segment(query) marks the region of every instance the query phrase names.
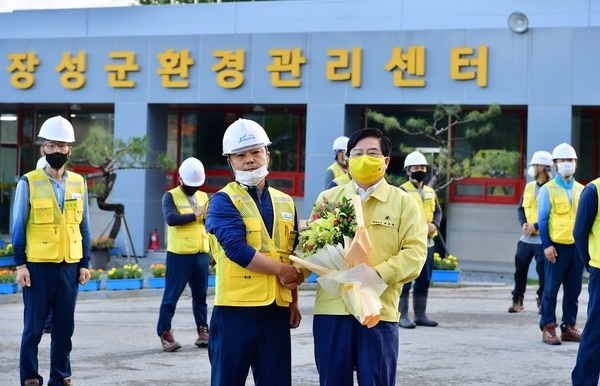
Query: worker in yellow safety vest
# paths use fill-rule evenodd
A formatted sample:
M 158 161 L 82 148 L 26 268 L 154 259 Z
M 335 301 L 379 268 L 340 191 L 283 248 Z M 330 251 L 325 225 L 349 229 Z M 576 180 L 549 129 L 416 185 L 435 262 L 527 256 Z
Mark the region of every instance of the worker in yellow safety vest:
M 50 350 L 50 376 L 47 383 L 51 385 L 71 385 L 71 375 L 70 356 L 75 320 L 74 316 L 79 284 L 86 284 L 90 278 L 89 266 L 90 256 L 90 236 L 87 188 L 84 177 L 66 169 L 65 165 L 72 152 L 71 144 L 75 141 L 74 128 L 68 120 L 60 116 L 48 118 L 41 126 L 38 136 L 43 140 L 39 153 L 45 157 L 46 165 L 25 174 L 17 184 L 13 209 L 14 218 L 12 240 L 17 275 L 16 280 L 22 286 L 24 309 L 24 325 L 20 349 L 20 385 L 38 386 L 44 383 L 38 369 L 38 347 L 49 311 L 52 310 L 52 328 Z
M 557 172 L 556 177 L 541 187 L 538 199 L 538 227 L 544 252 L 546 258 L 544 291 L 542 298 L 542 311 L 540 321 L 543 342 L 550 345 L 559 345 L 564 341 L 580 342 L 581 335 L 576 326 L 578 307 L 578 300 L 582 287 L 582 277 L 584 266 L 576 250 L 573 233 L 578 205 L 583 186 L 572 177 L 576 171 L 577 155 L 573 147 L 565 142 L 555 147 L 552 153 L 553 165 Z M 561 334 L 560 338 L 556 333 L 556 307 L 558 292 L 562 284 L 563 289 Z
M 235 180 L 213 195 L 209 201 L 206 224 L 211 240 L 211 249 L 216 262 L 216 281 L 213 313 L 210 322 L 210 332 L 208 349 L 211 366 L 211 386 L 244 385 L 251 367 L 255 384 L 291 386 L 291 347 L 290 328 L 298 327 L 301 317 L 298 307 L 297 286 L 304 281 L 304 270 L 291 266 L 289 257 L 295 246 L 298 227 L 294 202 L 290 196 L 269 186 L 266 180 L 270 154 L 267 148 L 271 143 L 264 129 L 255 121 L 239 118 L 226 129 L 223 139 L 223 152 Z
M 171 322 L 175 312 L 177 303 L 186 286 L 190 286 L 192 298 L 192 310 L 198 336 L 194 343 L 198 347 L 207 347 L 209 335 L 206 297 L 207 297 L 209 262 L 209 242 L 204 223 L 205 206 L 208 200 L 207 194 L 199 190 L 205 180 L 205 171 L 202 162 L 194 157 L 189 157 L 182 162 L 178 170 L 179 180 L 179 185 L 164 194 L 162 200 L 162 211 L 168 228 L 165 287 L 162 298 L 157 326 L 157 333 L 160 338 L 163 350 L 167 352 L 172 352 L 181 348 L 181 344 L 175 340 L 171 326 Z
M 399 327 L 411 329 L 420 326 L 435 327 L 439 323 L 429 319 L 426 314 L 427 302 L 433 267 L 433 257 L 435 250 L 434 238 L 437 234 L 442 218 L 442 211 L 435 191 L 430 187 L 424 184 L 428 163 L 424 155 L 418 151 L 414 151 L 406 156 L 404 167 L 409 180 L 399 187 L 410 194 L 419 204 L 424 211 L 428 227 L 427 248 L 427 259 L 419 276 L 412 282 L 404 284 L 399 302 L 400 319 Z M 415 317 L 414 322 L 409 319 L 408 312 L 409 295 L 411 287 L 413 288 L 413 309 Z
M 348 163 L 346 153 L 347 149 L 348 137 L 344 136 L 340 136 L 334 140 L 332 148 L 335 154 L 335 160 L 325 171 L 323 178 L 323 183 L 324 189 L 327 189 L 330 183 L 335 179 L 344 175 L 348 173 Z

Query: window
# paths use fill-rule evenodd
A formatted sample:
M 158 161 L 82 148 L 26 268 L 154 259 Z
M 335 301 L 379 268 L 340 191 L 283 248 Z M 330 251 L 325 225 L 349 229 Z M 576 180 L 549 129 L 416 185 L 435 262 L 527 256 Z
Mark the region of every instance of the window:
M 451 183 L 449 192 L 451 201 L 464 202 L 518 203 L 524 182 L 522 173 L 523 165 L 522 154 L 526 154 L 524 150 L 526 119 L 526 109 L 505 108 L 501 114 L 489 120 L 493 127 L 488 133 L 472 136 L 473 129 L 483 126 L 479 123 L 465 123 L 454 126 L 449 133 L 450 143 L 453 153 L 453 163 L 470 173 L 470 177 Z M 404 159 L 409 152 L 418 149 L 426 155 L 435 156 L 439 146 L 436 141 L 423 134 L 410 134 L 394 129 L 385 132 L 392 142 L 392 153 L 389 172 L 397 176 L 403 176 Z M 369 109 L 389 116 L 394 116 L 403 127 L 408 127 L 407 122 L 412 118 L 420 118 L 432 124 L 435 106 L 376 106 Z M 382 127 L 382 125 L 368 120 L 367 127 Z M 436 128 L 444 128 L 444 122 L 438 122 Z M 463 106 L 463 111 L 468 111 Z
M 202 189 L 208 192 L 215 192 L 231 181 L 231 173 L 225 158 L 222 154 L 222 140 L 226 127 L 240 117 L 256 121 L 264 128 L 272 143 L 268 148 L 270 153 L 270 166 L 269 184 L 289 194 L 296 196 L 303 196 L 305 125 L 305 111 L 296 108 L 267 106 L 264 112 L 253 111 L 252 106 L 215 106 L 209 110 L 185 108 L 171 111 L 169 115 L 169 128 L 167 149 L 169 155 L 180 163 L 187 158 L 193 156 L 201 160 L 205 168 L 207 177 Z M 172 171 L 168 186 L 176 186 L 176 171 Z

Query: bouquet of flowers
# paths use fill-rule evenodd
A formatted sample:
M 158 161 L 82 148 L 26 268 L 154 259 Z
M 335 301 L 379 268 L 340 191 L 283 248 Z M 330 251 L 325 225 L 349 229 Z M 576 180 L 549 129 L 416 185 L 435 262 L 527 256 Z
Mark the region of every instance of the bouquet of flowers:
M 298 248 L 295 252 L 298 256 L 290 256 L 291 260 L 303 267 L 317 273 L 319 285 L 325 290 L 341 297 L 349 311 L 353 315 L 364 325 L 371 328 L 379 322 L 382 304 L 379 298 L 387 286 L 370 266 L 371 245 L 367 230 L 364 224 L 361 201 L 358 195 L 349 200 L 344 197 L 340 203 L 333 203 L 324 198 L 322 204 L 316 202 L 313 208 L 313 214 L 306 227 L 301 229 Z
M 320 206 L 315 205 L 313 208 L 313 214 L 311 218 L 307 223 L 307 227 L 300 230 L 298 248 L 295 252 L 302 257 L 307 257 L 315 253 L 326 245 L 337 245 L 344 242 L 345 237 L 353 238 L 357 229 L 357 225 L 354 207 L 351 201 L 344 196 L 341 203 L 333 203 L 325 198 Z

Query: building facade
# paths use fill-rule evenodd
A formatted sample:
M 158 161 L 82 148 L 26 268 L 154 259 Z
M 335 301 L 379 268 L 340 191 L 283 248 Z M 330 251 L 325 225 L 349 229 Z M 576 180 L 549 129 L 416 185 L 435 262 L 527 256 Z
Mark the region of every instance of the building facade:
M 529 2 L 417 2 L 397 0 L 282 1 L 37 11 L 19 11 L 0 15 L 0 50 L 4 71 L 0 71 L 0 115 L 2 190 L 0 206 L 0 232 L 9 233 L 11 190 L 19 176 L 32 169 L 39 155 L 37 133 L 44 119 L 59 114 L 71 119 L 79 142 L 95 128 L 105 129 L 121 139 L 147 135 L 154 149 L 167 152 L 177 161 L 196 155 L 207 168 L 206 191 L 215 192 L 232 178 L 221 152 L 221 137 L 228 124 L 241 117 L 257 120 L 265 127 L 272 141 L 270 183 L 294 196 L 300 217 L 305 218 L 322 187 L 322 173 L 334 159 L 331 144 L 336 137 L 371 125 L 365 112 L 373 110 L 404 119 L 430 116 L 437 104 L 459 104 L 466 110 L 479 110 L 496 103 L 503 109 L 491 132 L 476 139 L 464 139 L 460 129 L 449 134 L 454 150 L 472 155 L 507 156 L 512 161 L 500 171 L 468 177 L 441 193 L 446 205 L 445 233 L 448 249 L 463 262 L 511 264 L 520 231 L 515 209 L 526 180 L 524 170 L 534 151 L 551 150 L 561 142 L 571 143 L 579 153 L 578 180 L 586 183 L 598 175 L 598 114 L 600 77 L 595 69 L 600 55 L 593 47 L 600 36 L 600 0 Z M 120 170 L 110 201 L 124 204 L 136 251 L 144 251 L 151 233 L 156 227 L 164 237 L 160 200 L 164 192 L 176 183 L 176 171 Z M 401 175 L 404 155 L 399 146 L 426 147 L 431 143 L 391 132 L 394 147 L 390 171 Z M 99 234 L 113 215 L 93 210 L 93 235 Z M 517 10 L 521 13 L 509 28 L 509 19 Z

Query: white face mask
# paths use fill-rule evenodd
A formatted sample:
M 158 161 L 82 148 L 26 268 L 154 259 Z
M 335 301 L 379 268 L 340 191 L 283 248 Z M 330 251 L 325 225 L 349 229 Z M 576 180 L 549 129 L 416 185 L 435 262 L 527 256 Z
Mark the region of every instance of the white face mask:
M 557 164 L 557 171 L 560 176 L 564 178 L 566 178 L 570 177 L 574 174 L 576 169 L 576 165 L 575 162 L 561 162 Z
M 527 175 L 533 179 L 537 178 L 536 177 L 536 173 L 535 168 L 532 164 L 527 170 Z
M 269 174 L 269 172 L 266 166 L 262 166 L 257 169 L 252 171 L 248 171 L 236 170 L 235 173 L 235 180 L 240 183 L 246 186 L 251 187 L 255 187 L 262 182 L 265 177 Z

